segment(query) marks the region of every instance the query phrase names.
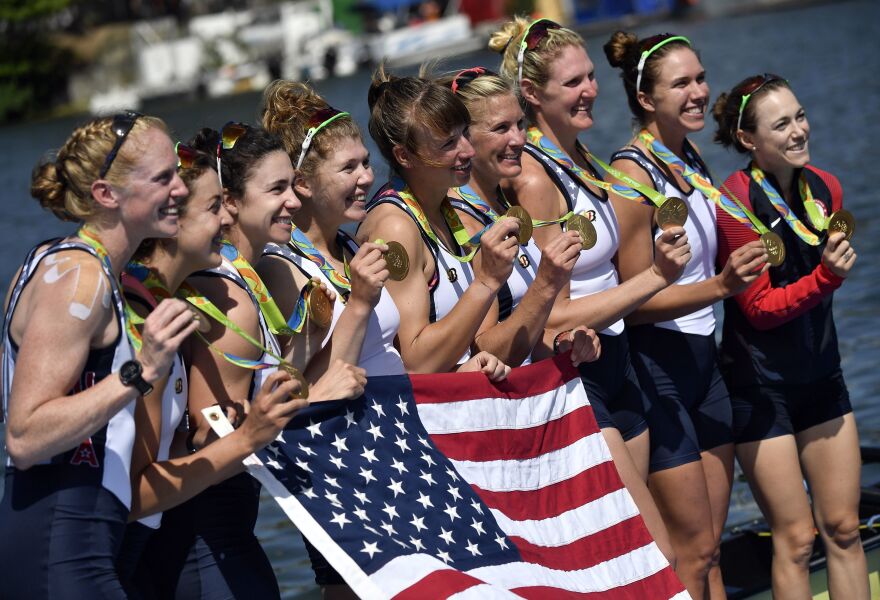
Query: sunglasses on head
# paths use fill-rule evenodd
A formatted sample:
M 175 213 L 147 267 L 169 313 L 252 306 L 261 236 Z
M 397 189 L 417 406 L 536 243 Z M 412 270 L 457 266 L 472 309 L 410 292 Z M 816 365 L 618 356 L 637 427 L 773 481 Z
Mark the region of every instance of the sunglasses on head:
M 538 45 L 546 36 L 550 30 L 562 29 L 561 25 L 549 19 L 538 19 L 530 24 L 526 30 L 521 41 L 517 59 L 518 67 L 518 74 L 517 81 L 522 80 L 522 73 L 524 57 L 527 50 L 531 51 L 535 49 Z
M 217 170 L 221 188 L 223 189 L 221 162 L 221 154 L 223 150 L 231 150 L 237 142 L 248 130 L 249 126 L 245 124 L 232 121 L 228 121 L 221 131 L 217 147 Z
M 198 151 L 191 147 L 178 141 L 175 146 L 175 152 L 177 156 L 177 166 L 179 170 L 193 168 L 193 167 L 198 156 Z
M 741 123 L 745 108 L 751 97 L 767 84 L 776 81 L 786 81 L 780 76 L 768 73 L 754 76 L 745 81 L 736 92 L 742 94 L 738 114 L 737 125 L 736 130 L 741 129 Z
M 474 80 L 482 76 L 497 76 L 497 74 L 483 67 L 473 67 L 461 71 L 454 77 L 450 85 L 451 91 L 454 93 L 470 84 Z
M 675 41 L 679 41 L 683 42 L 689 46 L 691 46 L 689 39 L 683 36 L 671 36 L 668 34 L 659 34 L 646 39 L 642 42 L 643 47 L 650 45 L 648 49 L 644 50 L 641 54 L 637 67 L 636 94 L 640 91 L 642 76 L 647 59 L 656 51 L 667 44 Z
M 99 172 L 99 179 L 103 179 L 106 175 L 114 161 L 125 140 L 139 117 L 143 114 L 132 111 L 125 111 L 125 112 L 114 115 L 111 128 L 115 136 L 115 143 L 105 160 Z
M 328 106 L 314 112 L 310 117 L 307 123 L 309 127 L 300 152 L 296 165 L 296 170 L 300 169 L 304 161 L 306 155 L 316 134 L 335 120 L 345 117 L 350 117 L 349 113 Z

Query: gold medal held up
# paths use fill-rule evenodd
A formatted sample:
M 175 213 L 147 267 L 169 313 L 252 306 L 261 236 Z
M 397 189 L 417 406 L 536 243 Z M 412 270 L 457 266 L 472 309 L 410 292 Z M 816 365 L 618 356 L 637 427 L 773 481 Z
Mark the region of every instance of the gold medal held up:
M 309 318 L 320 328 L 325 329 L 332 323 L 333 311 L 333 304 L 326 295 L 315 282 L 310 282 L 308 291 L 306 293 L 306 301 Z
M 405 248 L 398 242 L 394 241 L 386 242 L 382 239 L 378 239 L 373 243 L 387 245 L 388 249 L 383 254 L 389 274 L 390 279 L 397 281 L 402 281 L 407 277 L 409 270 L 409 263 L 408 254 Z
M 566 221 L 566 229 L 569 231 L 575 231 L 580 234 L 582 242 L 582 249 L 585 250 L 592 248 L 596 243 L 598 238 L 596 230 L 593 224 L 588 218 L 581 214 L 574 214 Z
M 299 370 L 289 363 L 284 361 L 279 364 L 279 368 L 289 374 L 291 378 L 300 383 L 301 389 L 299 393 L 291 393 L 290 397 L 294 399 L 308 399 L 309 393 L 309 385 L 302 375 Z
M 851 212 L 845 209 L 841 209 L 836 211 L 830 216 L 827 228 L 829 235 L 838 231 L 844 233 L 847 241 L 853 237 L 856 225 L 855 219 Z
M 776 267 L 784 263 L 785 255 L 785 249 L 783 241 L 779 235 L 771 231 L 767 231 L 759 237 L 768 253 L 767 261 L 771 266 Z
M 675 197 L 668 197 L 657 209 L 655 215 L 655 219 L 658 226 L 662 229 L 678 226 L 682 226 L 686 223 L 689 213 L 687 205 L 681 198 Z
M 519 206 L 513 206 L 506 212 L 505 217 L 512 217 L 518 219 L 520 223 L 519 233 L 517 235 L 520 245 L 525 245 L 530 241 L 533 231 L 533 225 L 531 217 L 525 209 Z

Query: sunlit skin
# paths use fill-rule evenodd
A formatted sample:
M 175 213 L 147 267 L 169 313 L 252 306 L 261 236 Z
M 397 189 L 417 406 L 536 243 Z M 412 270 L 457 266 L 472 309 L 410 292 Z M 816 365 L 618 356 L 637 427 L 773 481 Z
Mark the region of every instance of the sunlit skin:
M 542 88 L 533 85 L 528 79 L 523 82 L 524 93 L 530 92 L 527 98 L 536 112 L 536 123 L 546 135 L 548 130 L 562 136 L 564 132 L 578 132 L 588 130 L 593 124 L 593 108 L 599 89 L 592 60 L 582 46 L 564 46 L 557 58 L 550 64 L 548 80 Z M 556 140 L 562 148 L 566 148 L 574 142 L 573 138 Z M 570 133 L 566 138 L 572 137 Z
M 249 262 L 256 261 L 266 243 L 272 242 L 282 244 L 289 240 L 292 227 L 292 216 L 301 207 L 301 203 L 293 191 L 294 171 L 288 155 L 282 149 L 269 153 L 258 161 L 249 172 L 242 198 L 233 198 L 227 193 L 225 200 L 228 209 L 236 221 L 231 233 L 232 241 Z
M 753 159 L 758 167 L 781 178 L 779 182 L 789 181 L 794 170 L 806 166 L 810 159 L 809 144 L 810 126 L 804 109 L 789 88 L 781 87 L 768 91 L 752 100 L 754 106 L 748 107 L 755 111 L 756 125 L 754 133 L 743 130 L 738 131 L 739 139 L 747 149 L 751 151 Z M 782 185 L 786 189 L 791 186 Z
M 177 170 L 177 159 L 172 142 L 166 133 L 156 128 L 150 128 L 136 139 L 127 139 L 123 147 L 126 154 L 137 152 L 140 158 L 134 165 L 124 187 L 110 186 L 117 196 L 120 220 L 125 222 L 128 230 L 144 238 L 153 237 L 169 237 L 176 234 L 178 225 L 177 202 L 188 193 L 186 186 L 179 176 Z M 129 143 L 135 146 L 126 148 Z
M 470 129 L 470 140 L 474 149 L 472 178 L 470 185 L 483 197 L 493 197 L 495 187 L 501 179 L 517 177 L 523 169 L 521 159 L 526 139 L 524 115 L 514 94 L 503 94 L 489 97 L 480 101 L 478 106 L 469 108 L 473 119 Z
M 176 242 L 177 250 L 194 266 L 193 271 L 216 267 L 221 263 L 220 251 L 224 234 L 223 230 L 231 224 L 231 217 L 223 205 L 221 190 L 216 172 L 209 169 L 190 184 L 190 193 L 184 213 L 179 219 L 179 231 Z
M 678 135 L 673 139 L 665 140 L 674 145 L 669 146 L 674 152 L 687 133 L 702 130 L 705 124 L 705 116 L 709 100 L 709 89 L 705 74 L 705 70 L 696 54 L 690 48 L 682 48 L 671 51 L 663 57 L 663 62 L 650 95 L 643 92 L 639 92 L 639 99 L 657 127 L 665 132 L 677 131 Z

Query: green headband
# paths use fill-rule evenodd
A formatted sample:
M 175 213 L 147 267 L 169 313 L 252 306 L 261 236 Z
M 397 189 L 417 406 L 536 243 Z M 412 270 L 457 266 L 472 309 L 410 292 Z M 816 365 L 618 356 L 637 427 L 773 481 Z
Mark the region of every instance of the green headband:
M 642 75 L 646 62 L 650 55 L 668 43 L 675 41 L 683 41 L 689 46 L 691 46 L 689 39 L 683 36 L 671 36 L 659 42 L 647 50 L 642 52 L 638 64 L 637 69 L 636 94 L 640 90 Z

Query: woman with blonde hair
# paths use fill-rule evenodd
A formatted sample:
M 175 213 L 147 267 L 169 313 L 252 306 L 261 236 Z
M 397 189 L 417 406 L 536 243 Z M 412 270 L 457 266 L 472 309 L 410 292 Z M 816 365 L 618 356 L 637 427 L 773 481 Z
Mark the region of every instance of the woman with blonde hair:
M 6 481 L 0 511 L 0 558 L 11 567 L 0 581 L 0 596 L 7 598 L 126 598 L 114 566 L 132 501 L 130 470 L 135 433 L 134 406 L 168 371 L 178 346 L 197 326 L 183 301 L 168 301 L 151 314 L 140 333 L 128 316 L 117 280 L 123 268 L 143 238 L 173 236 L 178 231 L 178 203 L 188 192 L 177 173 L 174 149 L 161 120 L 131 112 L 93 120 L 74 131 L 53 159 L 39 164 L 32 175 L 31 193 L 42 205 L 63 220 L 80 223 L 76 235 L 38 245 L 28 255 L 7 297 L 3 341 L 3 407 L 6 418 Z
M 550 316 L 550 326 L 559 330 L 583 324 L 598 330 L 603 350 L 600 361 L 580 366 L 581 374 L 597 420 L 623 480 L 640 509 L 648 527 L 666 557 L 675 565 L 675 558 L 662 520 L 645 484 L 648 472 L 650 434 L 648 426 L 646 400 L 633 369 L 623 318 L 677 279 L 690 258 L 688 239 L 681 228 L 671 228 L 656 241 L 654 259 L 630 281 L 620 282 L 616 264 L 620 235 L 615 210 L 609 200 L 611 186 L 602 179 L 577 135 L 593 126 L 593 107 L 598 91 L 592 63 L 580 35 L 547 19 L 530 22 L 519 18 L 505 24 L 490 40 L 490 48 L 503 52 L 501 73 L 516 84 L 530 121 L 520 174 L 501 183 L 507 197 L 525 208 L 533 218 L 554 223 L 534 231 L 539 246 L 545 246 L 563 234 L 561 229 L 582 231 L 584 246 Z

